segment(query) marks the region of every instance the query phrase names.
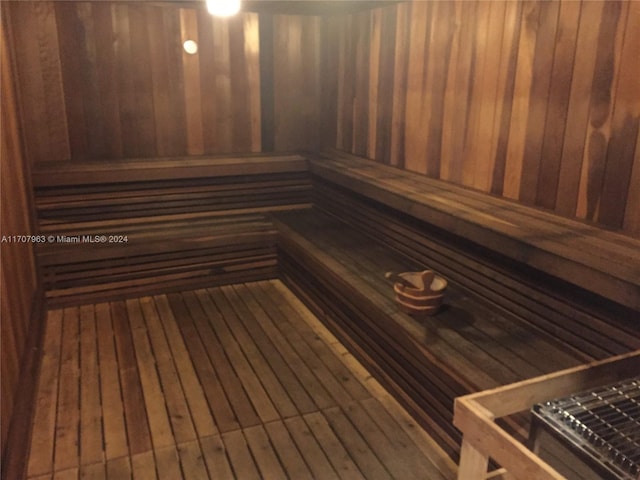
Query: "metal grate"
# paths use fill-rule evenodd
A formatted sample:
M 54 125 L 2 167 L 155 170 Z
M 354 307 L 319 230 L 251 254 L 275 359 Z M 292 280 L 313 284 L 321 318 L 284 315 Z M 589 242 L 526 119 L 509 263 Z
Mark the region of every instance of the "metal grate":
M 540 404 L 534 407 L 534 413 L 563 437 L 585 452 L 619 478 L 635 480 L 640 478 L 640 376 L 620 383 Z

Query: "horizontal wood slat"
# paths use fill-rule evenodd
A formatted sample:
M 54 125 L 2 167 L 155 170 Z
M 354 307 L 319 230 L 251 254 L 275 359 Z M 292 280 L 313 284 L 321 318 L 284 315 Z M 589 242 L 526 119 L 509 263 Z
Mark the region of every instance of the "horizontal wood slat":
M 33 168 L 32 176 L 34 188 L 105 184 L 123 182 L 172 180 L 178 178 L 182 179 L 284 173 L 307 171 L 306 159 L 298 155 L 265 155 L 250 155 L 202 157 L 202 156 L 145 159 L 115 160 L 109 162 L 59 163 L 38 163 Z
M 144 160 L 60 166 L 56 169 L 46 164 L 39 172 L 36 200 L 40 236 L 45 240 L 36 246 L 48 300 L 53 305 L 69 305 L 75 302 L 92 302 L 144 294 L 270 278 L 276 275 L 276 231 L 264 213 L 309 207 L 311 187 L 306 159 L 297 155 L 250 155 L 230 157 Z
M 640 310 L 640 244 L 638 240 L 517 204 L 379 164 L 353 155 L 330 152 L 311 161 L 311 169 L 315 175 L 403 213 L 510 258 L 637 311 Z

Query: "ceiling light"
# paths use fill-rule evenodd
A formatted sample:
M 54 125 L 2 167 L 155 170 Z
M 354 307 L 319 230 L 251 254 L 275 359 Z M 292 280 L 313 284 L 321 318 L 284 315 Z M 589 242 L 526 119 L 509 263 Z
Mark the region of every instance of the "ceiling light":
M 184 49 L 187 54 L 194 55 L 198 50 L 198 46 L 196 42 L 192 40 L 186 40 L 183 45 Z
M 210 14 L 222 17 L 226 17 L 234 15 L 240 11 L 241 4 L 241 0 L 206 0 L 207 8 Z

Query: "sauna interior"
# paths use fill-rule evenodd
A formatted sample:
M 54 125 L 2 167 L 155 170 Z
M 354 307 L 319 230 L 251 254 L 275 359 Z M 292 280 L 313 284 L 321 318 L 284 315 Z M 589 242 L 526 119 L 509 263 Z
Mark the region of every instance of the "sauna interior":
M 208 12 L 214 1 L 1 1 L 1 412 L 2 478 L 19 479 L 409 479 L 640 479 L 640 2 L 611 0 L 493 1 L 290 1 L 242 0 L 239 12 L 225 17 Z M 586 393 L 604 402 L 592 411 L 620 412 L 627 426 L 615 428 L 607 457 L 587 439 L 541 415 L 550 402 L 605 388 L 613 394 Z M 436 283 L 413 284 L 400 274 L 429 270 L 440 280 L 441 306 L 426 307 Z

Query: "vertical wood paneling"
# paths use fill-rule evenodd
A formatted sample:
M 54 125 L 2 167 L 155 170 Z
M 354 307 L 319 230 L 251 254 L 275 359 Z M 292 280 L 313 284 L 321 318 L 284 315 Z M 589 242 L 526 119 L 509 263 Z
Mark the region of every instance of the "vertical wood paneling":
M 397 8 L 395 31 L 396 32 L 395 43 L 393 71 L 394 72 L 393 83 L 391 133 L 391 143 L 390 164 L 397 166 L 404 166 L 405 125 L 406 111 L 406 105 L 409 39 L 410 32 L 407 26 L 409 21 L 411 9 L 411 4 L 409 2 L 400 4 Z M 393 7 L 387 11 L 395 11 L 396 7 Z
M 575 215 L 580 177 L 585 146 L 586 129 L 588 120 L 591 85 L 595 65 L 598 30 L 594 25 L 599 25 L 604 2 L 598 1 L 588 2 L 583 1 L 574 62 L 568 115 L 566 124 L 560 168 L 558 191 L 556 201 L 556 211 L 567 216 Z
M 612 132 L 608 150 L 599 221 L 617 228 L 623 227 L 633 234 L 640 235 L 640 226 L 638 222 L 640 215 L 640 199 L 637 194 L 640 189 L 640 148 L 637 144 L 640 140 L 640 95 L 638 95 L 638 60 L 640 56 L 640 3 L 634 2 L 629 5 L 629 11 L 620 63 L 616 96 L 616 105 L 613 113 Z M 625 205 L 631 219 L 635 214 L 635 222 L 625 220 Z M 638 139 L 635 145 L 629 140 L 634 138 Z
M 554 55 L 555 39 L 558 20 L 559 2 L 541 2 L 540 7 L 532 73 L 532 77 L 522 170 L 520 181 L 519 199 L 525 203 L 531 204 L 535 202 L 537 191 L 539 170 L 547 108 L 549 104 L 549 89 Z
M 632 235 L 640 237 L 640 208 L 636 207 L 640 204 L 640 134 L 638 134 L 637 139 L 632 170 L 630 177 L 630 184 L 628 196 L 625 208 L 624 221 L 624 230 Z
M 189 155 L 193 154 L 256 151 L 261 149 L 260 120 L 259 29 L 256 14 L 244 13 L 230 19 L 213 19 L 204 7 L 138 2 L 43 2 L 11 2 L 9 9 L 12 26 L 20 87 L 19 99 L 28 128 L 27 133 L 28 157 L 31 162 Z M 199 42 L 199 52 L 193 56 L 183 52 L 182 43 L 188 38 Z
M 505 197 L 515 199 L 519 198 L 523 164 L 526 145 L 527 123 L 529 109 L 531 98 L 531 89 L 533 81 L 533 67 L 535 51 L 536 35 L 541 5 L 534 1 L 528 1 L 523 7 L 516 72 L 513 106 L 511 114 L 510 128 L 506 162 L 504 186 L 503 193 Z
M 200 64 L 200 57 L 206 57 L 206 48 L 204 54 L 199 46 L 199 53 L 195 54 L 190 54 L 185 51 L 182 52 L 184 79 L 184 95 L 186 119 L 187 147 L 187 153 L 190 155 L 196 155 L 204 153 L 204 148 L 202 116 Z M 191 40 L 198 45 L 200 43 L 196 11 L 189 9 L 180 9 L 181 35 L 181 43 Z
M 640 89 L 637 79 L 638 34 L 637 23 L 638 8 L 630 1 L 578 1 L 568 0 L 509 2 L 496 0 L 457 2 L 416 1 L 328 20 L 327 30 L 337 40 L 325 43 L 327 54 L 338 58 L 338 72 L 324 77 L 323 92 L 336 88 L 336 136 L 332 146 L 352 153 L 369 155 L 375 160 L 554 211 L 564 216 L 580 218 L 638 235 L 634 219 L 640 206 L 628 203 L 637 196 L 632 178 L 640 116 L 637 105 Z M 385 25 L 395 24 L 394 61 L 383 70 Z M 385 81 L 391 122 L 380 121 L 382 101 L 379 93 L 392 65 L 394 82 Z M 363 43 L 361 26 L 368 22 L 370 39 Z M 377 145 L 390 136 L 390 149 Z M 369 97 L 368 112 L 360 101 Z M 362 69 L 370 74 L 366 81 L 361 77 Z
M 594 221 L 598 212 L 606 163 L 606 157 L 607 145 L 610 139 L 612 114 L 615 98 L 614 80 L 620 65 L 620 52 L 622 44 L 626 15 L 629 2 L 610 1 L 605 3 L 601 19 L 592 86 L 589 119 L 587 130 L 586 146 L 583 159 L 576 213 L 578 217 Z
M 100 144 L 102 148 L 100 155 L 105 158 L 122 158 L 123 152 L 121 122 L 119 105 L 120 103 L 117 85 L 117 69 L 116 58 L 113 46 L 118 40 L 114 28 L 114 12 L 109 4 L 100 2 L 93 5 L 91 10 L 93 18 L 95 51 L 95 58 L 103 59 L 95 64 L 99 103 L 97 120 L 101 122 L 103 139 Z
M 37 278 L 32 243 L 24 241 L 16 241 L 7 237 L 33 234 L 31 194 L 27 167 L 23 152 L 19 126 L 19 118 L 14 90 L 13 66 L 10 59 L 4 20 L 6 13 L 4 4 L 2 10 L 3 21 L 0 33 L 0 126 L 0 191 L 2 208 L 0 218 L 1 255 L 0 272 L 1 291 L 0 296 L 0 355 L 2 407 L 0 421 L 1 428 L 0 449 L 4 457 L 7 446 L 7 439 L 12 418 L 21 401 L 31 400 L 16 398 L 16 394 L 25 378 L 26 353 L 30 335 L 36 335 L 34 325 L 30 325 L 36 298 Z M 6 463 L 12 463 L 8 460 L 2 468 L 6 473 Z
M 320 42 L 321 23 L 318 17 L 275 15 L 273 24 L 274 44 L 273 60 L 275 116 L 275 150 L 287 150 L 312 149 L 318 144 L 318 124 L 320 108 L 319 100 L 320 90 L 319 84 Z
M 55 158 L 68 159 L 70 155 L 70 149 L 65 116 L 60 114 L 64 109 L 65 102 L 61 76 L 59 38 L 57 33 L 56 18 L 53 3 L 43 2 L 14 2 L 11 10 L 7 10 L 10 23 L 21 27 L 12 29 L 14 45 L 19 45 L 21 51 L 20 68 L 16 73 L 19 79 L 19 104 L 31 127 L 26 132 L 26 154 L 38 161 L 47 161 Z
M 422 113 L 423 91 L 423 82 L 426 77 L 425 64 L 425 55 L 427 28 L 429 24 L 429 12 L 431 4 L 427 2 L 413 2 L 410 23 L 410 40 L 409 49 L 411 53 L 409 57 L 407 86 L 405 140 L 405 156 L 404 167 L 409 170 L 425 173 L 426 169 L 423 159 L 426 143 Z
M 571 84 L 572 71 L 576 50 L 576 43 L 581 7 L 580 2 L 563 2 L 560 6 L 556 44 L 551 75 L 547 114 L 544 126 L 544 137 L 541 156 L 536 200 L 537 204 L 550 209 L 554 209 L 557 193 L 563 140 L 568 112 L 570 89 L 566 87 Z

